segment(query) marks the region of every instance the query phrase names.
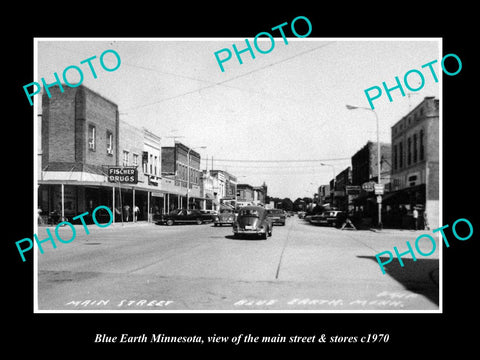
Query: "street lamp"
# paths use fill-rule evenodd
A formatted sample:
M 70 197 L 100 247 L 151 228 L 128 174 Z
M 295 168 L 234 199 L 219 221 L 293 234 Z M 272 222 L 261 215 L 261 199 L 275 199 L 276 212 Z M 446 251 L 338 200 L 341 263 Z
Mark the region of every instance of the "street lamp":
M 346 107 L 349 110 L 354 110 L 359 109 L 366 110 L 370 111 L 374 113 L 376 118 L 377 141 L 377 169 L 378 179 L 377 183 L 381 185 L 381 170 L 380 166 L 381 162 L 380 163 L 381 155 L 381 148 L 379 138 L 379 119 L 377 114 L 374 110 L 369 108 L 350 105 L 347 104 Z M 382 196 L 378 194 L 377 198 L 378 206 L 378 226 L 380 230 L 382 227 L 381 210 L 382 212 Z
M 332 207 L 335 206 L 335 201 L 334 203 L 335 195 L 335 185 L 336 177 L 335 168 L 334 166 L 330 164 L 320 163 L 321 166 L 328 166 L 332 167 L 333 175 L 333 195 L 331 201 L 332 204 L 331 205 Z
M 191 150 L 196 149 L 204 149 L 207 147 L 205 146 L 198 146 L 200 147 L 190 148 L 187 152 L 187 192 L 186 196 L 187 204 L 187 209 L 189 209 L 189 199 L 190 181 L 190 154 Z

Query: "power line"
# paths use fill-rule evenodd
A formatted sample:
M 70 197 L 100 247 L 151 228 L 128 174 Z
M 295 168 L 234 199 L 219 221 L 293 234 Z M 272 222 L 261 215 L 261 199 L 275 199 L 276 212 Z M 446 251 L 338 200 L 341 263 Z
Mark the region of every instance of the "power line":
M 238 162 L 259 163 L 286 163 L 313 162 L 319 162 L 338 161 L 349 160 L 352 158 L 350 157 L 347 157 L 343 158 L 339 158 L 317 159 L 304 159 L 282 160 L 263 160 L 233 159 L 219 159 L 215 158 L 214 161 L 217 162 Z
M 302 56 L 308 53 L 312 52 L 329 45 L 333 42 L 329 42 L 316 47 L 296 54 L 292 56 L 267 65 L 250 71 L 233 77 L 219 82 L 215 82 L 193 78 L 181 75 L 178 75 L 179 76 L 193 80 L 198 81 L 210 83 L 210 85 L 205 86 L 189 91 L 149 103 L 132 107 L 125 110 L 133 110 L 161 103 L 166 101 L 171 100 L 200 91 L 206 89 L 216 86 L 224 86 L 250 92 L 257 92 L 255 91 L 247 90 L 232 86 L 225 85 L 225 83 L 229 82 L 256 72 L 273 66 L 290 60 L 297 57 Z M 146 68 L 146 67 L 135 66 L 141 68 L 161 72 L 160 70 Z M 170 75 L 178 76 L 172 73 L 163 72 Z M 130 66 L 134 66 L 136 65 L 128 65 Z

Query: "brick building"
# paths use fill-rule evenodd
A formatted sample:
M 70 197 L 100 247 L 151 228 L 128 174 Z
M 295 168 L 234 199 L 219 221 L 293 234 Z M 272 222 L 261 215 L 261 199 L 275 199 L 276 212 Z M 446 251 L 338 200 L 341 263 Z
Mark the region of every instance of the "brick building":
M 237 184 L 237 204 L 241 206 L 252 205 L 253 205 L 254 197 L 254 187 L 248 184 Z
M 140 208 L 140 220 L 148 219 L 152 208 L 150 202 L 153 195 L 162 195 L 161 188 L 150 181 L 141 167 L 144 152 L 149 150 L 153 140 L 160 149 L 160 138 L 145 129 L 138 129 L 120 120 L 117 105 L 95 92 L 83 86 L 72 88 L 65 86 L 63 93 L 56 87 L 50 89 L 51 99 L 44 93 L 42 100 L 40 166 L 38 174 L 38 204 L 43 220 L 54 217 L 69 219 L 87 211 L 91 214 L 98 205 L 107 205 L 115 216 L 114 221 L 127 220 L 124 213 L 124 206 L 128 205 L 131 212 L 136 205 Z M 130 184 L 109 181 L 109 169 L 124 167 L 134 169 L 137 173 L 137 182 Z M 133 217 L 129 216 L 128 221 L 132 221 Z
M 339 210 L 346 211 L 350 210 L 349 206 L 352 200 L 352 195 L 347 194 L 346 187 L 352 184 L 352 171 L 350 166 L 349 166 L 338 174 L 335 179 L 335 185 L 334 198 L 335 198 L 334 202 Z
M 206 200 L 201 194 L 201 188 L 202 174 L 200 170 L 200 164 L 201 158 L 199 153 L 183 144 L 177 141 L 173 147 L 162 147 L 161 152 L 162 180 L 162 188 L 167 194 L 167 207 L 170 211 L 176 208 L 204 208 L 203 200 Z M 188 189 L 188 197 L 187 194 L 187 187 Z
M 432 97 L 425 97 L 423 101 L 391 127 L 392 145 L 391 193 L 384 199 L 393 218 L 402 218 L 402 227 L 409 227 L 411 222 L 411 215 L 413 208 L 417 206 L 422 216 L 426 212 L 428 221 L 431 228 L 439 227 L 439 100 Z
M 366 183 L 371 182 L 378 183 L 378 163 L 377 159 L 378 147 L 376 142 L 368 141 L 366 145 L 356 152 L 351 158 L 352 166 L 352 185 L 357 186 L 361 186 Z M 353 200 L 355 214 L 357 214 L 368 224 L 374 223 L 378 218 L 378 206 L 375 195 L 373 191 L 365 191 L 362 187 L 359 193 Z M 391 143 L 380 143 L 381 160 L 380 158 L 381 182 L 385 187 L 385 192 L 389 192 L 390 186 L 391 160 Z M 382 224 L 388 226 L 388 219 L 385 219 L 383 215 L 386 208 L 382 207 Z

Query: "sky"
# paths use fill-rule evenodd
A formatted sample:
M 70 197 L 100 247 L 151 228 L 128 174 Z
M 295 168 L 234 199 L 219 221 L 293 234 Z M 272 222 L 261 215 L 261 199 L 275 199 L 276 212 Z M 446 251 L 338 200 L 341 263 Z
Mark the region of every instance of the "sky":
M 61 77 L 64 69 L 71 65 L 79 66 L 84 75 L 83 84 L 118 105 L 121 119 L 137 127 L 144 127 L 161 137 L 162 146 L 171 146 L 175 139 L 190 147 L 207 147 L 196 150 L 202 155 L 202 169 L 216 169 L 225 170 L 238 178 L 238 182 L 256 186 L 266 182 L 270 197 L 312 197 L 320 185 L 329 183 L 332 177 L 351 165 L 351 157 L 369 141 L 376 141 L 376 120 L 372 110 L 347 110 L 346 104 L 370 108 L 364 90 L 385 83 L 390 87 L 395 86 L 395 76 L 399 77 L 407 95 L 403 98 L 398 90 L 391 91 L 393 102 L 389 101 L 385 93 L 374 103 L 379 122 L 381 142 L 391 142 L 391 127 L 427 96 L 439 97 L 441 90 L 441 39 L 374 39 L 288 38 L 288 44 L 281 38 L 275 38 L 274 48 L 267 54 L 258 53 L 250 38 L 255 58 L 248 51 L 241 54 L 243 65 L 236 58 L 232 48 L 234 43 L 240 51 L 246 47 L 245 38 L 166 39 L 122 38 L 49 39 L 37 37 L 37 57 L 34 81 L 54 82 L 54 71 Z M 424 87 L 418 91 L 408 91 L 403 83 L 404 74 L 411 69 L 421 70 L 425 80 Z M 109 49 L 115 50 L 121 58 L 119 69 L 110 72 L 103 70 L 99 62 L 100 54 Z M 231 59 L 223 63 L 225 71 L 221 71 L 213 53 L 227 47 L 233 54 Z M 420 67 L 436 58 L 439 62 L 433 65 L 439 80 L 436 84 L 429 70 Z M 87 64 L 79 63 L 95 55 L 97 59 L 91 60 L 98 77 L 94 79 Z M 110 53 L 106 53 L 104 59 L 106 67 L 114 67 L 117 59 Z M 258 46 L 264 50 L 272 47 L 269 38 L 259 38 Z M 67 73 L 69 82 L 73 84 L 80 80 L 74 69 Z M 411 87 L 418 87 L 420 77 L 413 73 L 408 79 Z M 41 96 L 36 95 L 33 102 L 41 114 Z

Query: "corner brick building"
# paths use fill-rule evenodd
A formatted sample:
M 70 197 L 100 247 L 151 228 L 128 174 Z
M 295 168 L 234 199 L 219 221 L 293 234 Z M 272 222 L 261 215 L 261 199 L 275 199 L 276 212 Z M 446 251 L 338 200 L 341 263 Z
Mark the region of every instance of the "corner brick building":
M 392 153 L 391 192 L 384 200 L 391 210 L 391 218 L 396 219 L 402 219 L 402 227 L 410 227 L 412 222 L 411 218 L 413 208 L 417 207 L 420 213 L 420 219 L 423 220 L 424 212 L 431 228 L 435 228 L 440 225 L 439 212 L 440 205 L 439 200 L 440 194 L 439 177 L 439 100 L 433 97 L 425 97 L 423 101 L 396 123 L 392 127 L 391 135 L 392 139 Z
M 38 204 L 39 212 L 43 220 L 51 220 L 52 216 L 69 219 L 88 211 L 90 215 L 98 205 L 107 205 L 115 216 L 115 221 L 133 221 L 133 207 L 138 206 L 140 210 L 138 220 L 149 220 L 154 208 L 157 214 L 164 212 L 164 192 L 161 188 L 161 149 L 160 138 L 146 129 L 138 129 L 120 120 L 118 108 L 116 104 L 84 86 L 73 88 L 65 86 L 63 94 L 58 87 L 50 88 L 51 99 L 44 93 L 42 99 L 41 132 L 41 143 L 38 177 Z M 137 176 L 137 183 L 120 183 L 110 182 L 108 176 L 109 169 L 123 167 L 135 169 Z M 130 208 L 130 217 L 126 217 L 125 205 Z M 104 212 L 105 221 L 109 220 L 108 214 Z M 97 219 L 102 221 L 99 211 Z M 92 219 L 86 216 L 87 221 Z

